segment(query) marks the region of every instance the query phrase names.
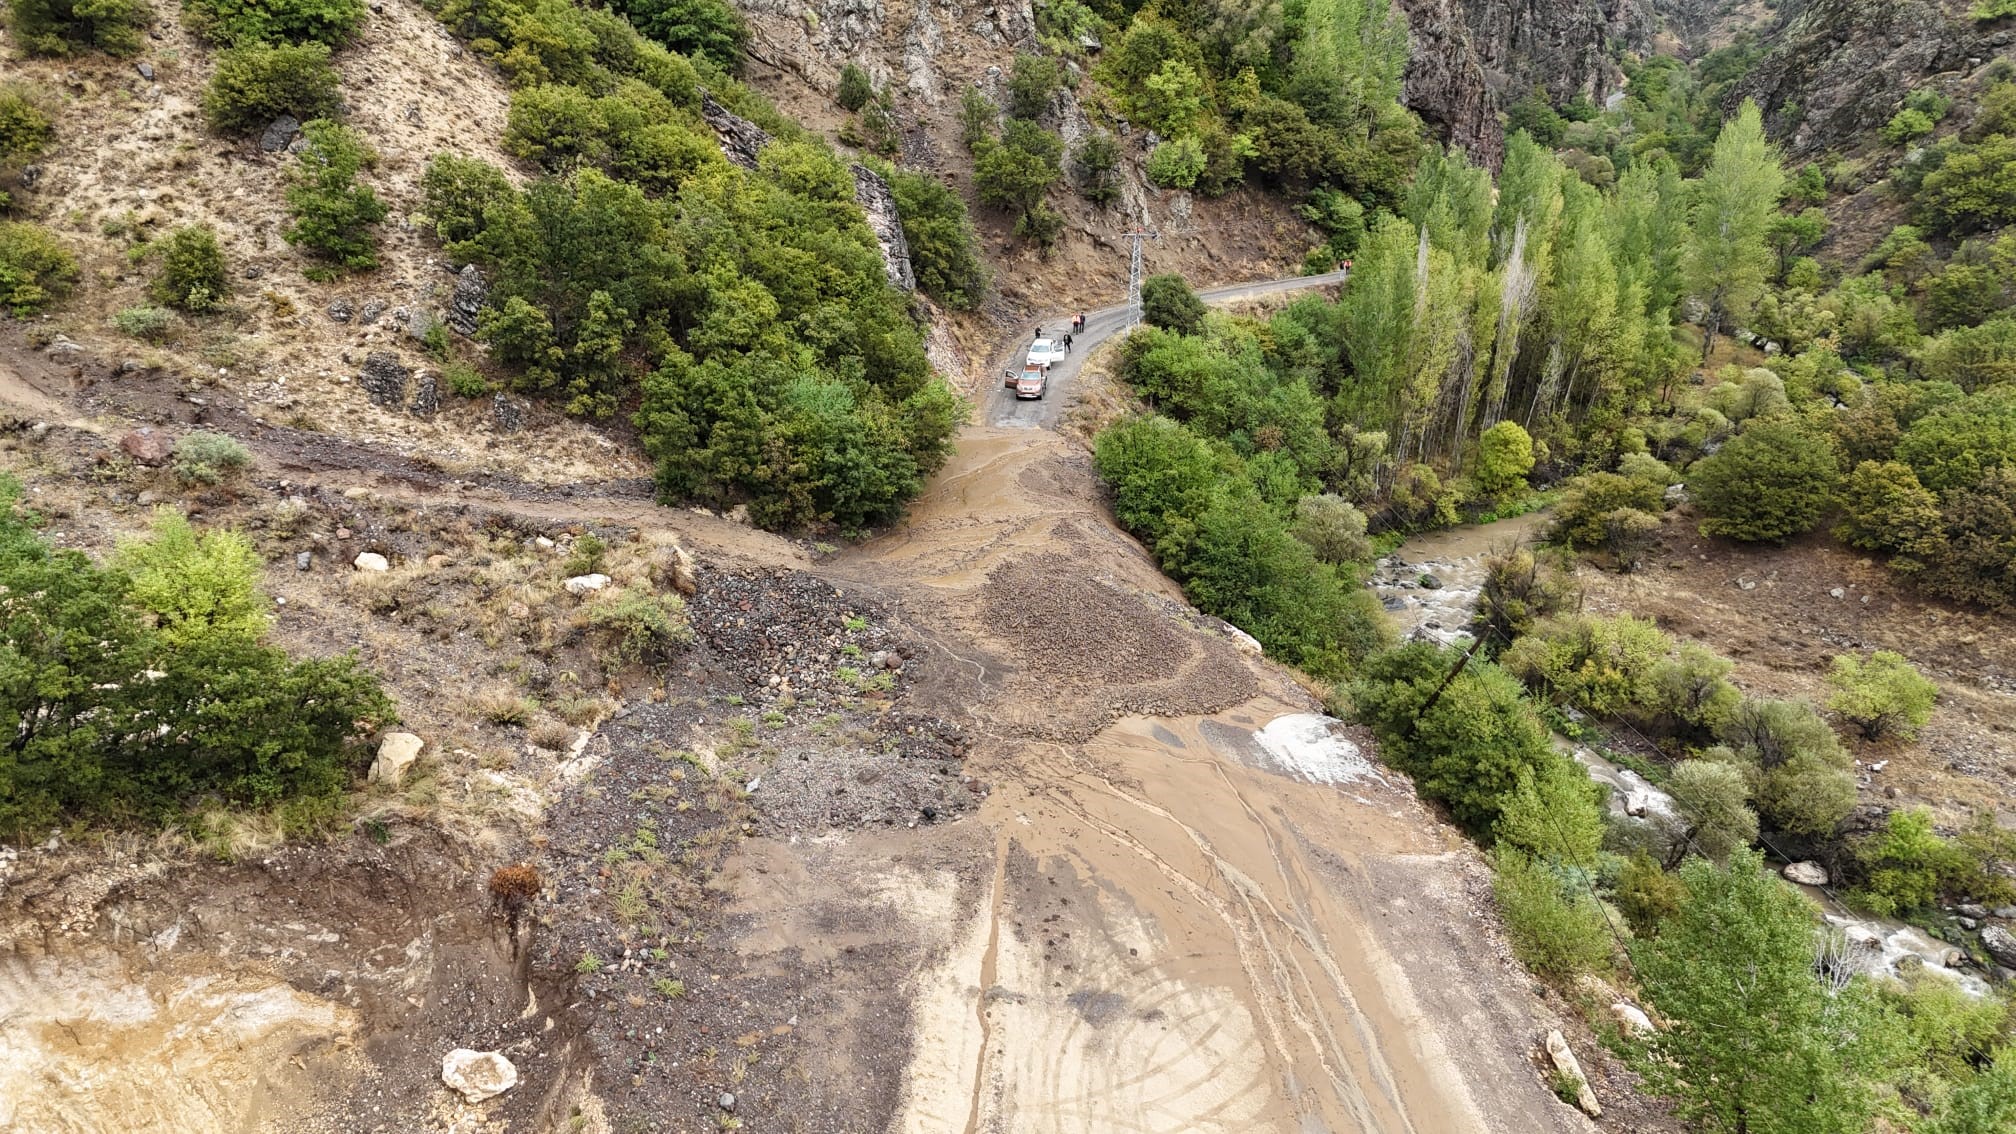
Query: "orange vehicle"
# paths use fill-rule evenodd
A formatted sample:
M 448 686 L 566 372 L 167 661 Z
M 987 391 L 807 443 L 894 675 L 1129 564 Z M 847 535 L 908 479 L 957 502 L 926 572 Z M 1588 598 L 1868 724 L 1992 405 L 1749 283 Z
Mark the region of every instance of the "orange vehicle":
M 1021 399 L 1043 399 L 1047 385 L 1047 368 L 1031 364 L 1025 366 L 1015 384 L 1016 398 Z

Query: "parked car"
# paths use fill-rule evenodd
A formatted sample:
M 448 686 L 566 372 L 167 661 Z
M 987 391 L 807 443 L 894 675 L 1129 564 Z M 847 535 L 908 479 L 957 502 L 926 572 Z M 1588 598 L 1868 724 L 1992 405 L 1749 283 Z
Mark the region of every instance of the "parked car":
M 1065 358 L 1066 352 L 1060 341 L 1040 337 L 1033 342 L 1026 357 L 1025 365 L 1036 365 L 1046 369 L 1055 362 Z
M 1015 391 L 1017 399 L 1042 399 L 1046 391 L 1047 383 L 1047 373 L 1044 367 L 1026 365 L 1015 383 Z

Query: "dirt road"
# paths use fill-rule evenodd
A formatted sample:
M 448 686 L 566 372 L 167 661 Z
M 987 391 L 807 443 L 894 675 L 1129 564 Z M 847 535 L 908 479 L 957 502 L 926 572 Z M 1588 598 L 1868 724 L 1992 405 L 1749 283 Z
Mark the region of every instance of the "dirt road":
M 1084 331 L 1075 333 L 1070 355 L 1052 366 L 1049 388 L 1044 399 L 1018 399 L 999 376 L 1005 369 L 1019 369 L 1026 350 L 1038 330 L 1055 338 L 1068 330 L 1073 313 L 1058 313 L 1030 322 L 1027 333 L 1006 343 L 989 371 L 994 379 L 982 387 L 988 392 L 980 408 L 980 419 L 988 425 L 1025 428 L 1047 428 L 1055 426 L 1069 397 L 1082 363 L 1100 343 L 1131 326 L 1130 310 L 1124 304 L 1088 311 Z M 1349 273 L 1342 271 L 1320 275 L 1295 277 L 1213 288 L 1198 293 L 1208 303 L 1224 303 L 1342 283 Z

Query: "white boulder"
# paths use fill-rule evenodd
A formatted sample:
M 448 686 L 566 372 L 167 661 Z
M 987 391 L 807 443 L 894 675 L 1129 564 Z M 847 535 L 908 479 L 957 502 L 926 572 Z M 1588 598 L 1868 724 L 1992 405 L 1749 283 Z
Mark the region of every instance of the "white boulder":
M 376 758 L 368 773 L 368 780 L 396 787 L 401 783 L 407 772 L 417 759 L 424 745 L 423 739 L 414 734 L 403 732 L 392 732 L 382 736 Z
M 1651 1034 L 1654 1030 L 1654 1026 L 1645 1012 L 1637 1006 L 1625 1001 L 1620 1001 L 1611 1005 L 1610 1010 L 1620 1029 L 1628 1037 L 1637 1037 Z
M 1809 861 L 1802 861 L 1789 864 L 1782 871 L 1784 878 L 1796 884 L 1818 886 L 1829 885 L 1830 877 L 1826 869 L 1817 862 Z
M 441 1075 L 444 1084 L 461 1094 L 467 1102 L 476 1103 L 496 1096 L 514 1087 L 519 1075 L 509 1059 L 497 1052 L 480 1052 L 469 1049 L 457 1048 L 448 1053 L 443 1062 Z
M 372 572 L 385 572 L 389 570 L 390 563 L 385 556 L 374 552 L 362 552 L 353 559 L 353 566 L 356 570 Z
M 1559 1030 L 1552 1030 L 1546 1037 L 1545 1044 L 1550 1060 L 1558 1073 L 1574 1082 L 1577 1089 L 1576 1105 L 1591 1117 L 1600 1117 L 1602 1109 L 1577 1059 Z
M 580 595 L 598 591 L 606 587 L 612 579 L 605 574 L 593 573 L 569 578 L 564 581 L 564 587 L 571 594 Z

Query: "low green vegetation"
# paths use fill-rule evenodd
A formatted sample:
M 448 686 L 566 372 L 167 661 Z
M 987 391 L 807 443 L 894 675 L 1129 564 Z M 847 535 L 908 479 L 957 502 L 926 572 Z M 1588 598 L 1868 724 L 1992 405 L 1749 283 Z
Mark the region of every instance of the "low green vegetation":
M 353 36 L 369 12 L 365 0 L 183 0 L 190 26 L 208 41 L 224 46 L 316 42 L 336 48 Z
M 32 223 L 0 221 L 0 304 L 18 317 L 30 314 L 67 294 L 77 281 L 78 271 L 75 258 L 62 243 L 45 229 Z
M 298 822 L 324 812 L 359 770 L 364 737 L 395 717 L 375 678 L 350 658 L 296 660 L 261 641 L 270 608 L 256 586 L 258 561 L 244 540 L 229 532 L 197 533 L 177 514 L 163 513 L 149 538 L 124 542 L 108 566 L 96 565 L 80 553 L 50 547 L 20 504 L 18 484 L 0 479 L 0 734 L 13 739 L 0 749 L 0 829 L 14 839 L 64 820 L 171 823 L 201 801 L 260 808 L 280 805 Z
M 145 32 L 154 15 L 147 0 L 8 0 L 8 26 L 18 45 L 29 54 L 62 57 L 94 50 L 117 56 L 131 56 L 141 49 Z
M 222 51 L 203 97 L 203 109 L 210 126 L 219 132 L 241 134 L 261 130 L 278 117 L 287 114 L 303 122 L 333 115 L 342 107 L 336 71 L 330 63 L 330 48 L 322 42 L 309 42 L 296 45 L 251 42 Z
M 348 271 L 369 270 L 377 265 L 375 227 L 389 212 L 370 187 L 358 183 L 356 175 L 376 162 L 376 154 L 348 127 L 325 118 L 306 122 L 302 132 L 307 144 L 301 149 L 286 192 L 287 208 L 293 222 L 283 235 L 286 240 L 336 268 Z
M 199 314 L 214 311 L 229 301 L 230 285 L 226 264 L 214 230 L 206 225 L 186 225 L 174 229 L 146 250 L 148 255 L 158 259 L 150 291 L 157 301 L 187 312 Z

